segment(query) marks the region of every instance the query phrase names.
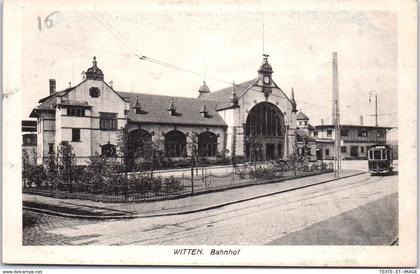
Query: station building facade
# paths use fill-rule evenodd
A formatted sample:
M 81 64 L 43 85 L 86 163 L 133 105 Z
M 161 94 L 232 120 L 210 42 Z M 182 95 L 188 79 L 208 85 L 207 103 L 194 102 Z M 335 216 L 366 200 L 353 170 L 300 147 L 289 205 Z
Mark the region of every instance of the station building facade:
M 227 156 L 239 156 L 261 160 L 285 158 L 295 150 L 296 126 L 296 105 L 293 92 L 290 99 L 272 79 L 273 70 L 265 54 L 256 78 L 239 84 L 234 83 L 225 89 L 211 92 L 205 81 L 199 89 L 197 98 L 193 98 L 118 91 L 104 81 L 104 73 L 99 69 L 95 56 L 92 65 L 83 75 L 83 79 L 79 84 L 57 92 L 55 79 L 50 79 L 50 94 L 39 101 L 39 105 L 31 111 L 30 117 L 37 119 L 37 163 L 41 164 L 52 155 L 56 154 L 58 145 L 64 142 L 71 144 L 74 149 L 78 164 L 84 164 L 92 156 L 97 155 L 114 156 L 118 154 L 118 141 L 121 128 L 126 127 L 132 147 L 140 149 L 146 139 L 160 145 L 166 157 L 177 159 L 191 155 L 189 144 L 192 135 L 197 134 L 199 155 L 203 157 L 212 158 Z

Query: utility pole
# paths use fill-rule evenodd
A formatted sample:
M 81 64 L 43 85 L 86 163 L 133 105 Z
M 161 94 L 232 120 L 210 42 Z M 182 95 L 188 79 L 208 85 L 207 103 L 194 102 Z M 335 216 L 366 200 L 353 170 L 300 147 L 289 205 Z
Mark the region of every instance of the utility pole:
M 333 111 L 332 116 L 335 132 L 334 167 L 334 174 L 336 178 L 340 178 L 340 170 L 341 166 L 340 159 L 341 146 L 340 122 L 339 99 L 339 92 L 338 73 L 338 69 L 337 52 L 333 52 L 332 57 L 332 96 L 333 100 L 332 105 L 333 103 L 332 109 Z
M 374 114 L 375 118 L 375 126 L 378 127 L 378 119 L 377 104 L 378 106 L 377 101 L 377 95 L 376 91 L 372 90 L 369 93 L 369 104 L 371 101 L 371 97 L 374 92 L 375 96 L 375 116 Z

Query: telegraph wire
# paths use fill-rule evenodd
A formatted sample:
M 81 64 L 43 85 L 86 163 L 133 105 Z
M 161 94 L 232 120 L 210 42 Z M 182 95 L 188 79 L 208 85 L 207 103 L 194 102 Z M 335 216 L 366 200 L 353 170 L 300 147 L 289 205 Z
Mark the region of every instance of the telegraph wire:
M 145 61 L 159 65 L 169 68 L 196 75 L 202 77 L 203 75 L 202 73 L 198 72 L 175 65 L 147 56 L 139 52 L 137 48 L 132 44 L 114 27 L 106 20 L 100 18 L 101 14 L 95 14 L 91 12 L 95 19 L 123 45 L 129 49 L 132 54 L 142 61 Z M 330 110 L 330 107 L 325 106 L 307 102 L 300 100 L 295 101 L 299 103 L 319 108 L 327 109 Z M 224 83 L 229 85 L 233 84 L 229 81 L 206 75 L 206 79 Z M 357 116 L 375 116 L 375 114 L 364 114 L 360 115 L 353 112 L 347 111 L 340 111 L 342 112 L 350 114 Z M 235 84 L 235 86 L 241 88 L 249 90 L 260 91 L 252 87 Z M 397 115 L 397 112 L 393 112 L 389 113 L 378 113 L 378 116 L 391 115 Z

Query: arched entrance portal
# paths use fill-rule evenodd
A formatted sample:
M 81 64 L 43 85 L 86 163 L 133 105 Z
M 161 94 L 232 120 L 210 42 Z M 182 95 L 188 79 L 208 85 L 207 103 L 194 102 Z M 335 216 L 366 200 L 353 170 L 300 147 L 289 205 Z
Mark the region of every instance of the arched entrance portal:
M 284 116 L 278 107 L 268 102 L 262 102 L 253 107 L 248 114 L 246 122 L 245 137 L 245 149 L 247 158 L 252 161 L 256 160 L 258 161 L 282 158 L 284 154 L 285 128 Z

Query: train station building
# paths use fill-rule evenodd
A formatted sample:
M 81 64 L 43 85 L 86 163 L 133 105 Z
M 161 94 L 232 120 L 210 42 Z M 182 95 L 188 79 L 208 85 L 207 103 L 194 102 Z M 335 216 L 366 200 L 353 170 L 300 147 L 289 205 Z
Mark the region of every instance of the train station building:
M 179 159 L 192 155 L 188 144 L 193 134 L 198 134 L 198 148 L 200 156 L 212 159 L 225 156 L 236 156 L 259 160 L 284 159 L 295 150 L 296 126 L 296 103 L 292 91 L 290 99 L 272 78 L 273 70 L 266 54 L 254 79 L 227 87 L 213 92 L 204 81 L 194 98 L 171 96 L 169 90 L 166 96 L 135 92 L 117 91 L 104 80 L 104 75 L 95 57 L 91 66 L 83 75 L 82 81 L 78 84 L 61 91 L 56 91 L 56 80 L 50 79 L 49 95 L 39 100 L 39 105 L 32 110 L 30 117 L 37 119 L 37 163 L 42 164 L 51 154 L 56 154 L 58 145 L 64 142 L 71 144 L 74 149 L 78 164 L 84 164 L 91 156 L 98 155 L 113 156 L 118 153 L 118 135 L 121 128 L 127 126 L 132 147 L 139 151 L 147 139 L 159 145 L 167 158 Z

